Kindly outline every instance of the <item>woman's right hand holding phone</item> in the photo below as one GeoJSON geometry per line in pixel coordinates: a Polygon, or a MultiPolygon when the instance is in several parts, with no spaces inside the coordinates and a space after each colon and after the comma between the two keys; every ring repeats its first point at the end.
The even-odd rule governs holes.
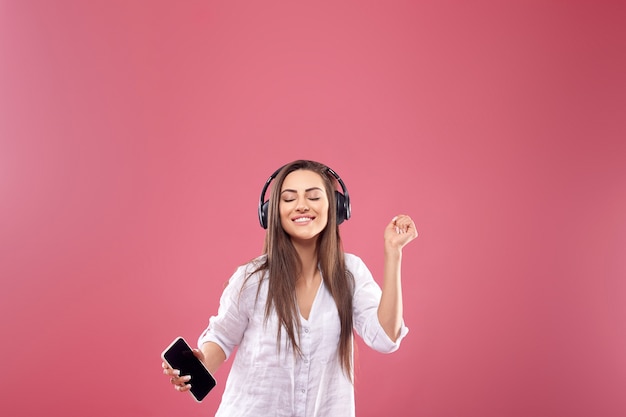
{"type": "Polygon", "coordinates": [[[187,383],[191,380],[189,375],[180,376],[180,370],[171,368],[166,362],[162,362],[163,372],[166,375],[170,378],[170,382],[174,387],[177,391],[184,392],[189,390],[191,387],[191,385],[187,383]]]}

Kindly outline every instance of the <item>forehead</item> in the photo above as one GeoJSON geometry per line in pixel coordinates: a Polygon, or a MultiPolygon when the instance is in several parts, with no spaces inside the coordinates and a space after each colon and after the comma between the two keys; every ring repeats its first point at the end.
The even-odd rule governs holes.
{"type": "Polygon", "coordinates": [[[280,191],[287,189],[298,190],[304,190],[317,187],[323,190],[326,188],[322,177],[318,173],[308,170],[301,169],[292,172],[287,175],[284,180],[280,191]]]}

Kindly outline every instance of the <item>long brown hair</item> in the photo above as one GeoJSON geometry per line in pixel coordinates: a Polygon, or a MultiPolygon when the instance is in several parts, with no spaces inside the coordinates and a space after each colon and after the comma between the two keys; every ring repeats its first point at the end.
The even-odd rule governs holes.
{"type": "Polygon", "coordinates": [[[353,321],[352,317],[354,282],[352,274],[346,269],[341,239],[337,222],[335,180],[327,166],[317,162],[308,160],[298,160],[284,166],[276,176],[269,199],[268,216],[268,225],[264,246],[265,262],[254,272],[267,271],[268,287],[268,296],[265,308],[266,321],[273,310],[277,314],[279,325],[277,337],[279,350],[282,330],[286,332],[294,352],[301,353],[298,343],[298,336],[301,328],[296,296],[296,280],[302,269],[301,261],[288,235],[281,226],[279,210],[280,192],[285,177],[290,173],[297,170],[308,170],[319,174],[323,180],[329,204],[328,223],[318,237],[316,249],[318,262],[323,278],[324,284],[334,299],[337,308],[341,326],[338,348],[338,358],[345,373],[352,381],[352,337],[353,321]]]}

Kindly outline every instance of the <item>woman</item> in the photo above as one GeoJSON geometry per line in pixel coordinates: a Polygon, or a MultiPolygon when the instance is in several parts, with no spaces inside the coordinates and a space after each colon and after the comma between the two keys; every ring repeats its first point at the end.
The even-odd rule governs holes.
{"type": "MultiPolygon", "coordinates": [[[[217,416],[354,416],[353,357],[353,329],[361,336],[367,345],[380,352],[394,352],[408,331],[402,319],[401,260],[403,247],[418,236],[414,222],[406,215],[395,216],[384,231],[384,278],[382,289],[373,279],[365,264],[355,255],[343,253],[338,224],[349,216],[349,199],[347,210],[341,206],[348,195],[336,192],[335,179],[343,184],[338,176],[325,165],[312,161],[299,160],[286,165],[276,172],[270,199],[265,210],[267,230],[264,255],[236,269],[222,295],[217,316],[211,317],[208,327],[200,337],[195,353],[212,373],[237,349],[217,416]]],[[[187,391],[193,381],[163,363],[164,372],[178,391],[187,391]]]]}

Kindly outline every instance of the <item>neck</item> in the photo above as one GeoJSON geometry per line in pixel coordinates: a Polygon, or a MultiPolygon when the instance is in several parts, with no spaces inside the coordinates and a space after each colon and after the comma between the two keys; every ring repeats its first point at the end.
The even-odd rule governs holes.
{"type": "Polygon", "coordinates": [[[300,259],[302,266],[301,276],[299,277],[308,281],[314,279],[318,269],[317,248],[317,240],[312,241],[300,242],[293,241],[292,242],[300,259]]]}

